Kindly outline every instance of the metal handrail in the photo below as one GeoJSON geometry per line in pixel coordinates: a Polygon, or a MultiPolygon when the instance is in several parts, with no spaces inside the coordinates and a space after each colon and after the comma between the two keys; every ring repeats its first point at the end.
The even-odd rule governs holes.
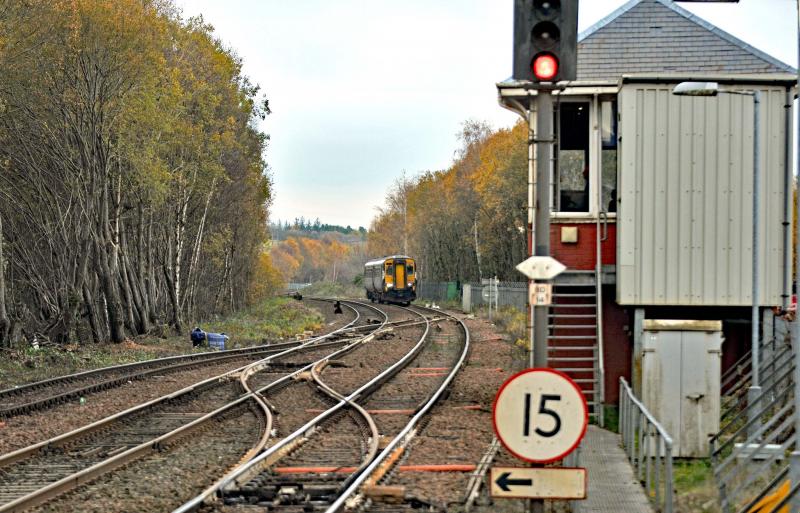
{"type": "Polygon", "coordinates": [[[599,397],[595,397],[597,405],[597,416],[598,422],[601,427],[605,427],[604,407],[605,391],[604,343],[603,336],[603,320],[602,277],[602,269],[599,256],[598,258],[595,276],[596,282],[596,320],[597,360],[598,373],[596,386],[599,393],[599,397]]]}
{"type": "Polygon", "coordinates": [[[748,428],[760,422],[760,418],[771,410],[775,408],[775,404],[794,390],[788,385],[792,382],[784,383],[782,379],[789,378],[794,369],[794,365],[792,361],[790,369],[781,376],[781,380],[776,380],[775,383],[762,392],[758,400],[746,405],[733,417],[710,439],[711,455],[714,455],[724,448],[724,445],[744,432],[744,427],[748,428]],[[739,426],[735,432],[731,434],[728,441],[718,448],[716,448],[718,440],[729,431],[729,428],[739,426]],[[749,419],[744,426],[740,426],[739,422],[744,419],[749,419]],[[771,394],[773,397],[771,401],[762,400],[762,398],[769,397],[771,394]],[[750,416],[750,411],[755,409],[759,412],[750,416]],[[778,390],[779,386],[783,386],[783,390],[778,390]]]}
{"type": "Polygon", "coordinates": [[[723,403],[723,426],[709,441],[709,451],[714,479],[719,495],[719,503],[723,513],[745,513],[775,489],[776,484],[785,479],[787,468],[778,469],[778,464],[797,442],[797,435],[794,431],[795,413],[793,400],[796,368],[792,346],[784,343],[786,337],[776,337],[772,331],[766,329],[760,347],[770,349],[758,363],[763,388],[757,397],[749,397],[746,393],[755,370],[749,354],[739,361],[736,369],[727,373],[729,379],[722,388],[730,399],[723,403]],[[771,480],[766,487],[761,486],[763,480],[771,480]],[[761,491],[754,497],[750,494],[761,491]]]}
{"type": "Polygon", "coordinates": [[[655,506],[663,513],[673,513],[674,493],[673,468],[673,439],[634,394],[626,380],[620,376],[619,410],[620,414],[619,426],[625,451],[637,477],[644,486],[648,497],[654,497],[655,506]],[[662,465],[663,467],[663,484],[662,481],[662,465]]]}
{"type": "MultiPolygon", "coordinates": [[[[742,402],[742,397],[746,398],[746,390],[749,386],[751,382],[752,370],[749,370],[740,376],[740,381],[735,385],[729,388],[724,394],[730,397],[739,397],[728,401],[722,408],[727,408],[722,415],[723,417],[736,405],[742,402]]],[[[793,361],[791,347],[785,347],[777,352],[771,359],[763,361],[759,367],[764,376],[764,381],[768,381],[771,377],[766,376],[767,372],[766,370],[771,367],[773,371],[768,375],[771,376],[778,371],[775,367],[775,362],[779,360],[781,367],[787,363],[793,361]]]]}
{"type": "MultiPolygon", "coordinates": [[[[791,377],[794,367],[794,360],[790,351],[785,353],[780,353],[776,360],[783,360],[776,366],[773,361],[770,365],[773,368],[771,372],[762,374],[763,378],[762,383],[771,383],[767,390],[762,390],[762,397],[768,397],[774,393],[776,388],[782,386],[787,386],[791,387],[791,377]],[[790,367],[788,371],[783,371],[786,366],[790,367]],[[787,382],[785,378],[789,378],[787,382]]],[[[737,397],[727,402],[722,408],[721,419],[726,419],[733,413],[747,408],[748,399],[747,394],[747,387],[741,387],[736,390],[737,397]]]]}

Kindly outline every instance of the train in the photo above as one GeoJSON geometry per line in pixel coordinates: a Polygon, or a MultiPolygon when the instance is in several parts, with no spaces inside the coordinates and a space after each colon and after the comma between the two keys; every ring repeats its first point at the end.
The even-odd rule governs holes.
{"type": "Polygon", "coordinates": [[[367,262],[364,268],[364,282],[367,298],[372,302],[401,304],[407,306],[417,297],[416,292],[418,284],[416,263],[414,259],[405,255],[394,255],[367,262]]]}

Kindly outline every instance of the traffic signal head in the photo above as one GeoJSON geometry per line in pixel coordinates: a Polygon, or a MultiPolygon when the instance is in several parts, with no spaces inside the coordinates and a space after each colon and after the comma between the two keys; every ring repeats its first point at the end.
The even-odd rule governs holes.
{"type": "Polygon", "coordinates": [[[514,62],[513,79],[537,82],[553,82],[561,80],[574,80],[576,76],[577,44],[577,24],[578,0],[515,0],[514,41],[514,62]]]}

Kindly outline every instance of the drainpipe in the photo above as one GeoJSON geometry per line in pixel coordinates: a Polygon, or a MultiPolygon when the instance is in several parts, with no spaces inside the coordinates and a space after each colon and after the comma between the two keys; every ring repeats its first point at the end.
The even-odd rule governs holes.
{"type": "Polygon", "coordinates": [[[782,300],[782,307],[785,312],[790,307],[792,290],[792,223],[793,189],[792,185],[793,179],[792,156],[792,108],[793,102],[792,87],[787,87],[785,95],[784,110],[784,163],[785,167],[784,178],[784,188],[785,194],[783,227],[784,249],[782,300]]]}

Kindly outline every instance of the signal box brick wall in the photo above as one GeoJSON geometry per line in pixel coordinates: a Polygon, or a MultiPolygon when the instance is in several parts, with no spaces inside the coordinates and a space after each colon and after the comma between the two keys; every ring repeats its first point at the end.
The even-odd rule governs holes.
{"type": "MultiPolygon", "coordinates": [[[[572,270],[595,270],[596,239],[597,223],[562,223],[552,220],[550,237],[551,247],[551,255],[572,270]],[[578,243],[561,243],[561,227],[578,227],[578,243]]],[[[607,265],[614,265],[616,261],[616,225],[612,222],[608,222],[608,238],[601,243],[602,255],[602,264],[607,265]]],[[[601,236],[603,230],[601,225],[601,236]]]]}
{"type": "Polygon", "coordinates": [[[603,286],[603,332],[605,376],[604,384],[605,388],[605,404],[618,404],[619,390],[619,377],[623,375],[630,383],[631,373],[631,364],[633,340],[632,335],[632,326],[633,318],[628,309],[622,307],[615,302],[615,293],[614,286],[603,286]]]}

